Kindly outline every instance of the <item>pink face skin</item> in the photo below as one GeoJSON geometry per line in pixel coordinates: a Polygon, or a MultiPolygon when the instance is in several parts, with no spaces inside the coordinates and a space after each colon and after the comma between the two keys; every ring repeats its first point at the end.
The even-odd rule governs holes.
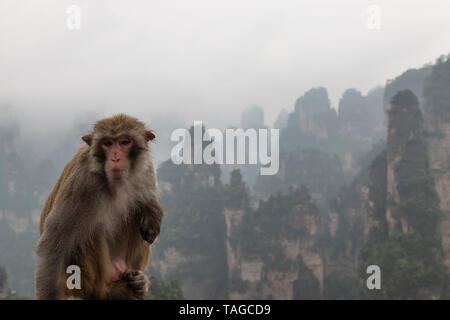
{"type": "Polygon", "coordinates": [[[101,146],[105,153],[106,157],[105,170],[109,176],[113,179],[121,179],[122,175],[127,171],[128,167],[128,155],[130,150],[134,143],[131,137],[125,136],[122,136],[114,138],[104,138],[101,142],[101,146]]]}

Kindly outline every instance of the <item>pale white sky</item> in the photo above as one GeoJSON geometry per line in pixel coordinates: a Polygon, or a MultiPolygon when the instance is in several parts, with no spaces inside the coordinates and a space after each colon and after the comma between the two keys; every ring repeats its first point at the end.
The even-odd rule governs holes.
{"type": "Polygon", "coordinates": [[[354,0],[350,1],[232,0],[138,0],[130,1],[96,0],[58,0],[48,1],[0,0],[0,103],[9,102],[31,126],[34,132],[45,127],[65,128],[69,118],[82,111],[97,109],[104,113],[123,112],[146,116],[171,111],[186,123],[192,123],[194,119],[203,120],[207,125],[220,127],[238,123],[241,111],[252,104],[264,107],[267,122],[270,126],[281,108],[292,110],[295,100],[311,87],[322,86],[327,88],[334,107],[345,89],[354,87],[364,92],[412,67],[419,67],[428,62],[434,62],[439,55],[450,53],[450,2],[434,0],[422,1],[376,1],[354,0]],[[73,3],[81,8],[81,30],[67,29],[67,7],[73,3]],[[381,10],[381,30],[371,30],[366,27],[368,5],[378,5],[381,10]]]}

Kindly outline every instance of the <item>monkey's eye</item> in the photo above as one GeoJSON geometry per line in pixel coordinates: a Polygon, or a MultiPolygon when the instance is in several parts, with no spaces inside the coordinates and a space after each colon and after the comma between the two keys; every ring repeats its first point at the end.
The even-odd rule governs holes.
{"type": "Polygon", "coordinates": [[[109,141],[104,141],[103,144],[103,146],[107,147],[111,147],[112,146],[112,142],[108,140],[109,141]]]}
{"type": "Polygon", "coordinates": [[[119,141],[120,145],[124,145],[125,146],[129,145],[131,141],[128,139],[124,139],[119,141]]]}

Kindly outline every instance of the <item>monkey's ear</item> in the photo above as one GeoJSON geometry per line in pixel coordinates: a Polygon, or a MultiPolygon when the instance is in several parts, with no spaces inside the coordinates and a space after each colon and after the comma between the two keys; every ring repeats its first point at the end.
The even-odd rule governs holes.
{"type": "Polygon", "coordinates": [[[155,137],[155,135],[152,131],[148,130],[145,132],[145,136],[147,140],[148,141],[153,140],[155,137]]]}
{"type": "Polygon", "coordinates": [[[82,140],[88,145],[91,146],[93,137],[93,134],[91,133],[87,133],[89,134],[84,134],[86,135],[82,136],[82,140]]]}

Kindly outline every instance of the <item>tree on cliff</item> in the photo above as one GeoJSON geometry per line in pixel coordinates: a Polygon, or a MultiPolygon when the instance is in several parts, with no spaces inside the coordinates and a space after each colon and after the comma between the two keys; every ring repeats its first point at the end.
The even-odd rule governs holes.
{"type": "Polygon", "coordinates": [[[440,57],[433,68],[430,75],[425,82],[423,95],[427,102],[426,107],[425,105],[427,111],[432,112],[442,117],[447,121],[450,121],[450,92],[449,88],[450,78],[450,54],[447,58],[444,57],[440,57]]]}
{"type": "MultiPolygon", "coordinates": [[[[449,276],[443,263],[443,254],[440,233],[440,224],[442,216],[439,206],[439,199],[435,190],[433,179],[429,171],[422,117],[417,97],[408,89],[395,94],[391,102],[392,107],[389,112],[389,131],[387,147],[387,163],[393,167],[393,175],[388,183],[390,192],[385,199],[374,199],[372,209],[373,226],[360,255],[360,273],[362,278],[367,278],[366,267],[375,264],[381,268],[382,276],[382,290],[362,290],[362,297],[390,299],[424,299],[445,296],[446,284],[449,276]],[[384,213],[377,212],[381,208],[387,208],[384,213]]],[[[387,176],[386,167],[373,165],[371,176],[387,176]]]]}

